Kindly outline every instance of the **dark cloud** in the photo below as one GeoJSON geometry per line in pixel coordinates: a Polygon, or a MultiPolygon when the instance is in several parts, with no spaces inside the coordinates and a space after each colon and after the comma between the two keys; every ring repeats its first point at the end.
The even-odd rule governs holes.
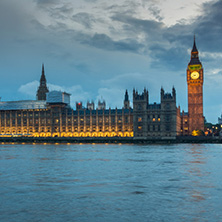
{"type": "Polygon", "coordinates": [[[136,1],[132,1],[128,0],[129,1],[125,1],[121,2],[120,0],[119,4],[117,3],[104,7],[104,10],[114,15],[117,14],[122,15],[126,15],[130,16],[137,15],[137,10],[140,5],[141,7],[141,4],[140,3],[136,1]]]}
{"type": "Polygon", "coordinates": [[[58,3],[60,1],[58,0],[34,0],[34,2],[35,2],[39,5],[43,6],[44,5],[54,5],[58,3]]]}
{"type": "Polygon", "coordinates": [[[134,52],[139,52],[142,47],[143,49],[143,45],[137,42],[136,40],[132,39],[126,39],[119,41],[115,41],[113,40],[108,36],[104,34],[98,34],[96,33],[91,37],[87,35],[81,35],[81,38],[79,35],[79,40],[82,44],[86,44],[91,46],[105,50],[118,51],[130,51],[136,53],[134,52]]]}
{"type": "Polygon", "coordinates": [[[93,3],[99,1],[97,0],[85,0],[83,1],[93,3]]]}
{"type": "Polygon", "coordinates": [[[158,32],[164,27],[163,24],[163,23],[152,20],[145,20],[134,18],[136,17],[120,14],[116,14],[110,18],[114,21],[118,21],[123,23],[129,25],[133,32],[134,31],[145,32],[149,34],[154,34],[154,32],[158,31],[158,32]]]}
{"type": "MultiPolygon", "coordinates": [[[[184,46],[184,38],[185,38],[187,43],[188,36],[184,37],[184,35],[182,39],[183,45],[178,40],[178,35],[181,36],[182,25],[178,25],[173,28],[168,28],[161,22],[156,21],[152,20],[146,20],[138,19],[133,17],[122,15],[116,15],[111,18],[115,21],[118,21],[124,24],[123,27],[126,32],[138,33],[142,33],[145,37],[140,44],[144,49],[137,51],[137,53],[143,53],[148,54],[147,56],[152,57],[153,61],[152,67],[166,67],[170,69],[174,69],[184,65],[183,57],[186,57],[187,52],[184,46]]],[[[136,39],[134,35],[132,35],[132,39],[136,39]]]]}
{"type": "Polygon", "coordinates": [[[221,39],[222,33],[222,1],[216,1],[218,2],[204,4],[203,13],[203,15],[198,18],[194,25],[195,25],[195,33],[197,33],[200,37],[201,35],[201,41],[204,42],[203,46],[202,46],[204,50],[218,52],[218,51],[222,52],[222,37],[221,39]]]}
{"type": "Polygon", "coordinates": [[[159,68],[163,67],[163,66],[168,68],[168,70],[175,70],[177,67],[177,69],[181,67],[184,69],[184,68],[187,64],[184,62],[187,61],[183,58],[188,58],[186,49],[182,47],[172,47],[168,49],[163,47],[162,45],[157,45],[159,44],[150,46],[151,56],[154,60],[154,61],[151,66],[151,67],[155,68],[159,68]]]}
{"type": "Polygon", "coordinates": [[[60,7],[57,7],[56,10],[60,12],[65,14],[69,14],[73,12],[73,9],[71,5],[69,4],[64,4],[60,7]]]}
{"type": "MultiPolygon", "coordinates": [[[[129,15],[121,14],[117,13],[110,18],[114,21],[122,22],[124,31],[131,33],[142,33],[145,35],[144,42],[140,43],[146,48],[137,52],[147,52],[152,59],[153,57],[153,62],[152,67],[166,67],[169,69],[182,69],[189,58],[187,54],[187,48],[192,48],[193,35],[196,34],[197,40],[197,45],[200,46],[202,51],[217,52],[222,52],[222,27],[221,23],[222,19],[222,1],[218,1],[213,3],[206,3],[203,7],[203,12],[201,16],[194,19],[192,23],[188,23],[185,21],[180,21],[173,26],[167,27],[161,22],[162,18],[160,16],[159,21],[149,20],[142,20],[129,15]]],[[[149,9],[156,18],[161,14],[157,7],[151,6],[149,9]]],[[[135,34],[131,37],[135,39],[135,34]]]]}
{"type": "Polygon", "coordinates": [[[81,24],[86,28],[88,29],[92,28],[92,24],[93,22],[94,24],[95,20],[94,16],[87,13],[81,12],[83,13],[78,13],[72,16],[73,21],[74,21],[81,24]]]}

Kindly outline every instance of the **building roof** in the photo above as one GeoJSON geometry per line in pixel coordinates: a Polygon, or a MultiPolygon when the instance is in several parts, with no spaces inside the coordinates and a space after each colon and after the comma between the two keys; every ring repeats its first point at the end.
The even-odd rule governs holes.
{"type": "Polygon", "coordinates": [[[150,104],[148,105],[148,109],[161,109],[161,104],[159,104],[153,103],[155,104],[150,104]]]}
{"type": "Polygon", "coordinates": [[[192,52],[198,52],[196,45],[195,39],[195,35],[194,37],[194,41],[193,45],[192,52]]]}
{"type": "Polygon", "coordinates": [[[19,110],[40,109],[46,109],[46,101],[40,100],[21,100],[19,101],[6,101],[0,102],[0,110],[19,110]]]}
{"type": "Polygon", "coordinates": [[[189,65],[194,65],[201,64],[200,60],[199,59],[197,47],[196,46],[195,37],[194,35],[194,40],[193,47],[191,53],[191,59],[189,63],[189,65]]]}

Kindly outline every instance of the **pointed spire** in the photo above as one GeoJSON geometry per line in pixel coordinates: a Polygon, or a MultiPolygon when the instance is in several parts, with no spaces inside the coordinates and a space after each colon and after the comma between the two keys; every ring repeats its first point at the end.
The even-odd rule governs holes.
{"type": "Polygon", "coordinates": [[[162,86],[161,87],[161,94],[164,94],[164,90],[162,86]]]}
{"type": "Polygon", "coordinates": [[[176,91],[174,85],[172,88],[172,94],[175,98],[176,96],[176,91]]]}
{"type": "Polygon", "coordinates": [[[192,54],[194,52],[198,52],[196,45],[195,38],[195,33],[194,36],[194,41],[193,45],[192,54]]]}
{"type": "Polygon", "coordinates": [[[42,64],[42,72],[40,80],[40,84],[38,88],[36,96],[37,96],[37,100],[46,100],[46,93],[50,91],[48,89],[47,87],[45,73],[44,68],[44,64],[42,64]]]}
{"type": "Polygon", "coordinates": [[[193,47],[191,53],[191,61],[190,59],[189,65],[200,64],[202,63],[199,61],[199,57],[198,52],[196,45],[195,35],[194,34],[194,38],[193,47]]]}
{"type": "Polygon", "coordinates": [[[44,74],[44,63],[42,63],[42,74],[44,74]]]}
{"type": "Polygon", "coordinates": [[[125,101],[128,101],[129,100],[128,91],[126,89],[125,96],[125,101]]]}
{"type": "Polygon", "coordinates": [[[40,85],[41,84],[45,85],[46,84],[46,80],[44,68],[44,62],[42,65],[42,73],[40,81],[40,85]]]}

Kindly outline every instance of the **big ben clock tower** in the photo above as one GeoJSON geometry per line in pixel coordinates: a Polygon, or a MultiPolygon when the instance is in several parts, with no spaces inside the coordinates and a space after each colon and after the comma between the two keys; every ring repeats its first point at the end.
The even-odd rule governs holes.
{"type": "Polygon", "coordinates": [[[189,125],[189,134],[191,135],[194,130],[204,130],[204,126],[203,107],[203,68],[201,63],[199,59],[197,47],[196,49],[195,37],[194,36],[194,41],[193,48],[191,52],[191,59],[188,65],[187,70],[187,74],[188,94],[188,105],[189,125]]]}

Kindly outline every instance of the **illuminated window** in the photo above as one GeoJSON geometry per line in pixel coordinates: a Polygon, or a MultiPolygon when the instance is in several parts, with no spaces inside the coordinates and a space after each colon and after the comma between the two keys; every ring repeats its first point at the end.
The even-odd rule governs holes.
{"type": "Polygon", "coordinates": [[[155,118],[153,118],[153,123],[155,120],[155,118]]]}
{"type": "Polygon", "coordinates": [[[142,122],[142,117],[138,117],[138,122],[142,122]]]}
{"type": "Polygon", "coordinates": [[[138,126],[138,130],[142,130],[142,126],[138,126]]]}

